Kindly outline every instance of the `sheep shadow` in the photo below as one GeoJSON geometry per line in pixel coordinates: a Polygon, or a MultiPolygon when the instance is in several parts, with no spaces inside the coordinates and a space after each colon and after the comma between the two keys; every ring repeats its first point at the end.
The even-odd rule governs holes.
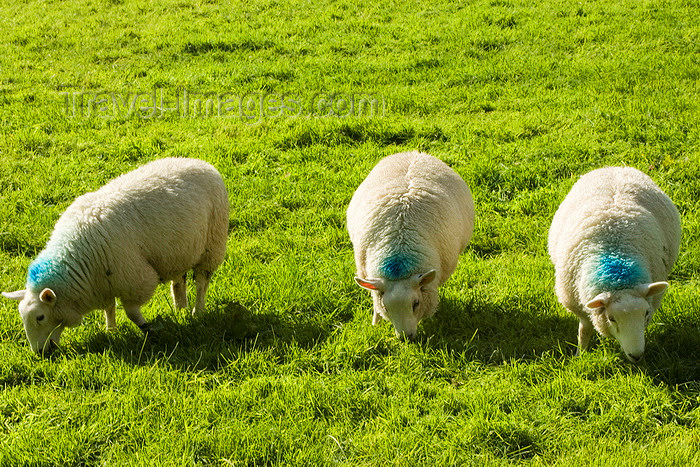
{"type": "Polygon", "coordinates": [[[667,321],[664,316],[648,330],[645,357],[640,363],[640,368],[657,382],[673,387],[694,386],[693,391],[697,392],[697,384],[700,380],[700,318],[694,315],[684,315],[675,317],[668,317],[667,321]]]}
{"type": "MultiPolygon", "coordinates": [[[[557,314],[554,309],[559,304],[547,302],[546,297],[516,297],[495,303],[481,297],[460,299],[445,297],[441,301],[435,316],[423,322],[419,338],[427,347],[458,352],[466,352],[473,359],[488,364],[499,363],[512,359],[535,359],[547,354],[569,358],[573,357],[576,351],[578,319],[570,313],[557,314]]],[[[679,316],[663,316],[647,329],[645,358],[639,363],[631,363],[627,361],[614,339],[603,339],[596,334],[591,352],[603,346],[617,354],[621,371],[642,372],[660,384],[671,386],[695,385],[700,379],[700,317],[693,314],[684,314],[679,316]]]]}
{"type": "MultiPolygon", "coordinates": [[[[170,364],[180,367],[215,370],[221,365],[220,356],[255,349],[278,348],[292,345],[302,348],[311,348],[330,338],[334,328],[353,319],[351,307],[330,316],[325,303],[310,304],[309,308],[281,314],[254,312],[237,301],[226,301],[211,304],[205,313],[192,316],[186,311],[162,310],[154,320],[160,329],[145,335],[129,323],[124,323],[116,333],[94,332],[72,346],[75,353],[102,353],[107,349],[117,358],[136,364],[145,364],[156,359],[166,358],[170,364]]],[[[417,342],[429,349],[465,352],[470,358],[487,363],[500,363],[512,359],[531,359],[553,352],[571,356],[575,353],[577,321],[573,316],[560,316],[551,312],[551,304],[539,303],[534,299],[510,299],[494,304],[481,298],[462,298],[442,297],[436,315],[420,324],[417,342]]],[[[369,313],[366,321],[369,327],[370,319],[369,313]]]]}
{"type": "Polygon", "coordinates": [[[149,364],[156,360],[166,359],[170,365],[190,369],[202,369],[215,370],[221,366],[221,356],[253,349],[287,346],[293,344],[302,348],[310,348],[327,339],[333,330],[322,320],[304,317],[319,316],[319,311],[312,308],[285,315],[253,312],[237,301],[212,304],[204,314],[192,315],[186,310],[160,312],[152,321],[157,329],[153,332],[143,333],[130,323],[125,323],[114,333],[104,331],[91,333],[81,342],[76,342],[71,348],[76,354],[89,353],[102,353],[109,349],[110,354],[126,362],[137,365],[149,364]]]}
{"type": "Polygon", "coordinates": [[[467,352],[473,359],[488,363],[498,363],[512,359],[529,359],[536,358],[548,353],[557,352],[567,356],[575,354],[577,319],[573,316],[561,316],[551,312],[551,304],[540,302],[536,297],[520,298],[512,298],[498,303],[490,302],[482,298],[470,298],[460,299],[446,297],[441,299],[437,312],[433,317],[422,322],[418,338],[429,347],[455,352],[467,352]]]}
{"type": "MultiPolygon", "coordinates": [[[[222,364],[222,359],[233,358],[250,350],[271,349],[269,353],[282,359],[289,346],[310,349],[330,339],[338,326],[353,320],[353,309],[349,307],[330,313],[328,303],[311,303],[308,308],[281,313],[252,311],[236,300],[211,303],[206,313],[193,316],[186,311],[162,310],[154,321],[163,328],[144,336],[135,326],[125,322],[115,334],[103,331],[89,333],[83,340],[72,344],[70,352],[78,354],[108,352],[116,358],[135,365],[147,365],[156,360],[167,360],[170,365],[189,370],[218,370],[222,364]]],[[[575,354],[578,319],[567,312],[558,313],[554,308],[560,306],[546,297],[513,297],[495,301],[479,296],[455,297],[442,297],[435,316],[421,322],[416,343],[434,351],[445,351],[465,354],[466,358],[486,364],[499,364],[511,360],[535,360],[546,355],[567,359],[575,354]]],[[[680,385],[700,381],[700,318],[685,315],[680,317],[669,317],[666,322],[655,323],[647,332],[647,351],[644,359],[638,364],[630,364],[619,351],[619,363],[626,371],[643,372],[663,385],[680,385]]],[[[606,338],[604,345],[610,349],[619,349],[618,343],[606,338]]],[[[597,337],[592,352],[602,344],[597,337]]],[[[371,326],[369,313],[365,325],[371,326]]]]}
{"type": "MultiPolygon", "coordinates": [[[[466,354],[471,359],[487,364],[499,364],[512,359],[521,360],[531,360],[550,355],[564,359],[574,358],[576,350],[578,320],[574,315],[566,313],[557,314],[553,307],[559,305],[536,297],[516,297],[495,303],[481,297],[460,299],[447,297],[442,299],[435,316],[422,322],[418,339],[424,345],[430,348],[466,354]]],[[[679,316],[664,316],[648,328],[645,357],[638,364],[627,361],[614,339],[603,339],[596,335],[591,352],[602,351],[601,346],[617,356],[618,371],[630,373],[643,373],[662,386],[697,393],[697,384],[700,379],[700,316],[686,314],[679,316]]]]}

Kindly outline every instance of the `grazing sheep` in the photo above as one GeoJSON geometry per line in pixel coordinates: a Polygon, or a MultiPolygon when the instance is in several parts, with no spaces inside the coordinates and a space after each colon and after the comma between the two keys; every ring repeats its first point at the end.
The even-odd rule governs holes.
{"type": "Polygon", "coordinates": [[[64,328],[77,326],[89,311],[100,308],[104,309],[107,329],[115,329],[115,297],[120,299],[128,317],[145,332],[150,328],[139,309],[153,294],[159,282],[173,281],[171,288],[175,306],[187,308],[186,273],[193,268],[197,292],[194,312],[204,311],[206,293],[212,274],[223,261],[226,248],[228,221],[228,196],[223,180],[215,168],[203,161],[183,158],[167,158],[152,162],[115,179],[98,190],[78,197],[60,217],[45,248],[29,266],[25,290],[2,294],[6,297],[19,301],[19,310],[32,350],[40,353],[48,343],[58,344],[64,328]]]}
{"type": "Polygon", "coordinates": [[[456,268],[459,255],[469,241],[473,230],[474,210],[471,192],[460,176],[439,159],[424,153],[411,152],[391,155],[380,161],[355,191],[347,211],[347,226],[354,249],[357,272],[356,283],[372,292],[374,307],[373,324],[377,324],[383,317],[393,323],[397,336],[414,337],[419,320],[435,313],[438,300],[438,286],[445,282],[456,268]]]}
{"type": "Polygon", "coordinates": [[[587,349],[595,328],[603,336],[616,338],[629,360],[635,362],[643,356],[645,328],[660,305],[664,293],[668,286],[666,280],[678,256],[681,233],[679,213],[669,197],[646,175],[632,167],[608,167],[595,170],[581,177],[573,187],[555,214],[549,233],[548,248],[555,270],[556,293],[560,302],[580,319],[578,335],[578,353],[587,349]]]}

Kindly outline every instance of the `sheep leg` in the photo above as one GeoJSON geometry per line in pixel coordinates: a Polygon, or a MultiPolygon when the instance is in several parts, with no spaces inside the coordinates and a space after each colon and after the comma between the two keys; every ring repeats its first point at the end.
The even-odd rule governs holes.
{"type": "Polygon", "coordinates": [[[212,276],[211,272],[196,269],[194,272],[194,278],[196,286],[196,300],[195,307],[192,312],[193,316],[196,313],[203,313],[205,310],[205,300],[210,281],[212,276]]]}
{"type": "MultiPolygon", "coordinates": [[[[154,331],[160,327],[146,321],[141,312],[141,308],[153,295],[156,288],[161,281],[155,269],[151,267],[149,263],[145,262],[141,265],[140,285],[130,290],[127,296],[120,297],[127,316],[130,320],[140,328],[142,332],[146,333],[150,331],[154,331]]],[[[163,328],[161,323],[160,328],[163,328]]]]}
{"type": "Polygon", "coordinates": [[[134,304],[123,304],[128,318],[138,326],[141,331],[145,334],[162,330],[165,327],[159,322],[154,323],[146,321],[142,314],[140,310],[140,305],[134,304]]]}
{"type": "Polygon", "coordinates": [[[106,329],[109,331],[116,331],[116,302],[113,302],[111,305],[104,309],[104,312],[106,324],[106,329]]]}
{"type": "Polygon", "coordinates": [[[186,273],[179,278],[172,281],[171,286],[171,292],[174,304],[176,308],[188,308],[188,304],[187,291],[186,286],[187,278],[186,273]]]}
{"type": "Polygon", "coordinates": [[[590,347],[590,341],[595,331],[593,324],[589,320],[585,319],[581,319],[579,324],[578,337],[578,347],[576,355],[579,355],[590,347]]]}
{"type": "Polygon", "coordinates": [[[143,316],[140,310],[141,306],[138,304],[123,304],[125,309],[126,314],[129,319],[140,328],[143,330],[144,326],[148,324],[146,320],[143,316]]]}

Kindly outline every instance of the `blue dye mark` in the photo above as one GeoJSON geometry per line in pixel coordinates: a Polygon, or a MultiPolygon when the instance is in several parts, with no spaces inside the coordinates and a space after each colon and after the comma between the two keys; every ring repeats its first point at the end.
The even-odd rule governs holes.
{"type": "Polygon", "coordinates": [[[381,265],[380,270],[384,277],[390,280],[398,280],[409,276],[413,271],[416,265],[414,259],[401,254],[396,254],[387,258],[381,265]]]}
{"type": "Polygon", "coordinates": [[[642,268],[632,259],[615,253],[609,253],[600,257],[598,265],[595,271],[596,281],[601,285],[616,290],[631,288],[644,281],[642,268]]]}
{"type": "Polygon", "coordinates": [[[34,286],[40,286],[45,284],[55,278],[57,273],[55,264],[52,260],[39,257],[40,258],[35,259],[29,267],[28,274],[28,284],[34,286]]]}

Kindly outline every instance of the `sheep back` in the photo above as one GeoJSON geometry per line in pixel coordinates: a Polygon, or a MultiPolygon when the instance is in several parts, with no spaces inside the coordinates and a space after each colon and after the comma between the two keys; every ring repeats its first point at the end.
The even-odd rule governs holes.
{"type": "Polygon", "coordinates": [[[392,280],[398,280],[431,269],[436,269],[439,283],[445,282],[456,268],[459,254],[469,242],[473,230],[474,210],[471,192],[462,178],[442,161],[425,153],[410,152],[391,155],[381,160],[373,169],[355,192],[347,210],[347,225],[354,248],[358,276],[367,277],[380,277],[392,280]]]}
{"type": "MultiPolygon", "coordinates": [[[[681,232],[679,213],[670,199],[647,175],[632,167],[607,167],[588,172],[576,182],[554,216],[548,238],[549,253],[555,266],[556,292],[561,304],[578,314],[584,313],[583,305],[602,291],[629,289],[639,284],[665,280],[678,256],[681,232]]],[[[659,307],[661,295],[654,307],[659,307]]]]}
{"type": "Polygon", "coordinates": [[[46,246],[29,268],[26,289],[35,291],[49,286],[61,297],[83,311],[108,306],[115,296],[123,300],[144,301],[151,297],[151,280],[154,273],[160,282],[170,281],[196,266],[212,273],[224,259],[228,225],[228,196],[222,177],[213,166],[201,160],[181,158],[167,158],[154,161],[116,178],[96,191],[79,196],[60,217],[46,246]]]}

